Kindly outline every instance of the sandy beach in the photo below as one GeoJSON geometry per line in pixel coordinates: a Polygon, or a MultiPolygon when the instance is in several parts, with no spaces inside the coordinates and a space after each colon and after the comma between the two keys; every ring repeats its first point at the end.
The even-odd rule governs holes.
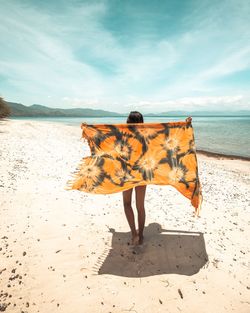
{"type": "Polygon", "coordinates": [[[21,120],[6,120],[0,122],[0,212],[1,216],[0,231],[0,310],[13,313],[58,312],[68,313],[97,312],[115,313],[126,312],[158,312],[219,313],[226,312],[249,313],[250,309],[250,204],[249,200],[250,188],[250,161],[207,156],[203,154],[198,154],[199,170],[204,199],[200,218],[194,218],[194,210],[188,200],[170,186],[148,186],[146,197],[146,218],[145,241],[143,246],[135,248],[128,244],[130,240],[129,228],[124,214],[121,194],[105,195],[95,195],[65,190],[66,183],[82,157],[88,154],[88,147],[81,139],[81,128],[56,123],[21,120]]]}

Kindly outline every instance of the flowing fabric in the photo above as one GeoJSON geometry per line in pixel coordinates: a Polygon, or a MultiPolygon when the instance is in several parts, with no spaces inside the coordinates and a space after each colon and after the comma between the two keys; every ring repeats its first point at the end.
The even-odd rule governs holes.
{"type": "Polygon", "coordinates": [[[174,187],[186,197],[190,199],[197,215],[199,214],[202,198],[201,188],[198,175],[197,159],[196,154],[194,140],[193,128],[191,122],[170,122],[168,123],[147,123],[125,124],[115,124],[111,125],[101,124],[92,125],[82,124],[82,137],[87,140],[91,151],[91,155],[83,158],[75,173],[73,180],[69,181],[69,189],[76,189],[82,191],[99,194],[109,194],[123,191],[138,186],[151,184],[162,185],[170,185],[174,187]]]}

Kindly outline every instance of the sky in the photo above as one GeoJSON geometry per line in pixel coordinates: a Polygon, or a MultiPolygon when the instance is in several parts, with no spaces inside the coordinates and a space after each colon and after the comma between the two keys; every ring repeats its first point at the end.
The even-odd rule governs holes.
{"type": "Polygon", "coordinates": [[[174,110],[239,110],[250,109],[250,0],[208,0],[113,0],[91,1],[69,0],[62,1],[50,0],[0,0],[0,94],[5,100],[29,105],[36,104],[62,108],[83,107],[108,110],[123,113],[136,110],[146,113],[164,112],[174,110]]]}

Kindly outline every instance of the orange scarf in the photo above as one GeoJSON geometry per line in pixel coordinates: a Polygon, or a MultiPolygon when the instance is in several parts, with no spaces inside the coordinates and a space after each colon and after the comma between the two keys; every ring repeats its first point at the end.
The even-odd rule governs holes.
{"type": "Polygon", "coordinates": [[[69,188],[92,193],[107,194],[123,191],[137,186],[150,184],[163,185],[170,185],[174,187],[186,197],[190,200],[195,209],[198,216],[202,200],[201,188],[198,175],[197,161],[194,143],[193,129],[191,123],[187,122],[171,122],[167,123],[151,123],[119,124],[107,125],[103,124],[93,125],[82,124],[82,137],[87,139],[92,156],[84,157],[75,174],[73,180],[69,182],[69,188]]]}

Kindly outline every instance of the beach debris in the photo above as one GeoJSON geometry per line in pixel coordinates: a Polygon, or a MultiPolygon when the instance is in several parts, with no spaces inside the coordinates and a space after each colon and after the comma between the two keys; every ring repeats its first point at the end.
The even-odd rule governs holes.
{"type": "Polygon", "coordinates": [[[1,291],[0,296],[0,298],[2,298],[6,299],[8,297],[8,293],[6,292],[1,291]]]}
{"type": "Polygon", "coordinates": [[[219,259],[218,261],[218,259],[214,259],[212,262],[213,266],[217,268],[218,268],[219,259]]]}
{"type": "Polygon", "coordinates": [[[27,254],[24,250],[23,255],[24,256],[27,254]]]}
{"type": "Polygon", "coordinates": [[[168,287],[170,284],[168,280],[162,280],[160,281],[166,284],[164,287],[168,287]]]}
{"type": "Polygon", "coordinates": [[[48,269],[48,270],[55,271],[55,267],[54,269],[53,266],[49,266],[48,269]]]}
{"type": "Polygon", "coordinates": [[[159,303],[162,304],[163,304],[162,300],[160,299],[159,298],[159,303]]]}
{"type": "Polygon", "coordinates": [[[58,253],[62,250],[57,250],[56,253],[58,253]]]}
{"type": "Polygon", "coordinates": [[[181,290],[182,289],[178,289],[178,292],[181,298],[182,300],[183,298],[183,294],[181,290]]]}
{"type": "Polygon", "coordinates": [[[5,268],[1,270],[0,271],[0,276],[5,270],[6,272],[6,268],[5,268]]]}
{"type": "Polygon", "coordinates": [[[19,274],[15,274],[17,275],[11,275],[9,278],[10,281],[14,280],[19,277],[19,274]]]}
{"type": "Polygon", "coordinates": [[[2,305],[0,302],[0,312],[4,312],[6,309],[8,305],[6,303],[2,303],[2,305]]]}

